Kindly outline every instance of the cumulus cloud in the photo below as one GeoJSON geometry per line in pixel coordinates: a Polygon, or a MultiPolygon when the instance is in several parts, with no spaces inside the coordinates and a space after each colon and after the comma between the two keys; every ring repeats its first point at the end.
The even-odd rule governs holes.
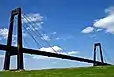
{"type": "Polygon", "coordinates": [[[90,33],[94,31],[94,28],[92,27],[87,27],[81,31],[83,32],[81,33],[90,33]]]}
{"type": "Polygon", "coordinates": [[[105,13],[110,14],[114,14],[114,6],[112,6],[110,7],[106,9],[105,8],[105,13]]]}
{"type": "Polygon", "coordinates": [[[73,56],[80,53],[78,52],[80,51],[71,51],[67,52],[59,52],[59,54],[61,54],[73,56]]]}
{"type": "MultiPolygon", "coordinates": [[[[0,31],[0,39],[2,40],[3,39],[7,39],[8,35],[8,29],[6,28],[1,28],[0,31]]],[[[13,34],[12,39],[14,42],[15,35],[14,36],[13,34]]]]}
{"type": "Polygon", "coordinates": [[[28,21],[26,19],[27,19],[31,22],[42,21],[43,20],[43,16],[42,16],[38,13],[33,13],[24,15],[22,13],[22,19],[23,23],[28,23],[28,21]],[[26,16],[28,18],[25,19],[26,16]]]}
{"type": "Polygon", "coordinates": [[[102,31],[102,29],[96,29],[97,32],[102,31]]]}
{"type": "MultiPolygon", "coordinates": [[[[31,33],[34,32],[36,33],[37,31],[41,31],[42,27],[43,22],[44,24],[43,20],[43,16],[41,14],[37,13],[33,13],[29,14],[25,14],[27,15],[23,14],[22,17],[23,24],[27,24],[29,25],[22,25],[25,26],[27,30],[31,32],[31,33]],[[29,23],[30,24],[28,24],[28,23],[29,23]]],[[[49,41],[50,39],[50,37],[46,34],[38,32],[40,33],[42,37],[39,37],[43,40],[49,41]]]]}
{"type": "MultiPolygon", "coordinates": [[[[31,31],[32,29],[32,31],[41,30],[42,28],[42,26],[43,22],[37,22],[34,24],[35,23],[30,24],[29,23],[27,27],[26,25],[26,29],[31,31]]],[[[24,24],[24,26],[25,26],[25,25],[24,24]]]]}
{"type": "Polygon", "coordinates": [[[67,53],[69,54],[67,55],[72,55],[79,54],[79,51],[72,51],[67,53]]]}
{"type": "Polygon", "coordinates": [[[98,19],[97,19],[93,22],[93,26],[92,27],[88,27],[83,30],[82,29],[82,33],[90,33],[94,31],[98,32],[103,30],[103,28],[106,32],[114,34],[114,20],[113,22],[114,18],[114,6],[112,6],[110,7],[106,9],[105,8],[105,13],[108,15],[102,18],[98,19]]]}
{"type": "Polygon", "coordinates": [[[110,7],[106,9],[105,8],[105,13],[108,15],[106,17],[99,19],[96,20],[93,25],[94,27],[103,29],[107,32],[114,34],[114,20],[113,22],[114,18],[114,6],[112,6],[110,7]]]}
{"type": "Polygon", "coordinates": [[[47,47],[47,48],[43,47],[38,50],[41,50],[42,51],[52,52],[52,53],[55,53],[55,51],[57,52],[63,51],[62,48],[60,48],[59,46],[47,47]],[[53,49],[55,49],[53,50],[53,49]],[[56,50],[54,51],[54,50],[56,50]]]}
{"type": "MultiPolygon", "coordinates": [[[[36,33],[37,31],[40,31],[42,29],[42,24],[45,23],[43,22],[43,16],[40,15],[39,13],[31,13],[31,14],[22,15],[22,18],[24,18],[22,20],[23,21],[23,24],[29,23],[28,26],[22,25],[25,26],[28,31],[30,31],[30,32],[35,32],[36,33]],[[36,32],[35,31],[36,31],[36,32]]],[[[40,33],[42,35],[42,37],[40,37],[43,40],[49,41],[50,40],[50,37],[47,34],[44,34],[44,33],[40,33]]]]}
{"type": "Polygon", "coordinates": [[[1,28],[0,31],[0,36],[4,39],[6,39],[8,36],[8,29],[6,28],[1,28]]]}
{"type": "Polygon", "coordinates": [[[50,41],[50,37],[46,34],[42,34],[42,35],[41,39],[43,40],[50,41]]]}
{"type": "MultiPolygon", "coordinates": [[[[64,52],[62,48],[58,46],[47,47],[47,48],[45,47],[40,48],[39,50],[41,50],[41,51],[46,51],[46,52],[56,53],[57,52],[58,54],[64,54],[64,55],[76,55],[76,54],[79,54],[79,51],[70,51],[70,52],[64,52]],[[53,49],[55,49],[53,50],[53,49]],[[54,50],[56,50],[54,51],[54,50]],[[57,51],[55,52],[55,51],[57,51]]],[[[40,55],[32,55],[33,58],[35,59],[57,59],[53,57],[41,56],[40,55]]]]}
{"type": "Polygon", "coordinates": [[[30,14],[25,14],[27,15],[23,14],[22,15],[22,22],[26,28],[28,30],[36,31],[37,30],[41,30],[42,28],[42,24],[44,23],[43,20],[43,16],[38,13],[32,13],[30,14]],[[26,23],[27,25],[26,27],[25,25],[26,23]],[[29,24],[28,25],[28,23],[29,23],[29,24]]]}
{"type": "Polygon", "coordinates": [[[106,32],[113,33],[114,33],[114,20],[113,22],[114,18],[114,14],[110,14],[112,15],[108,15],[107,17],[99,19],[100,20],[95,21],[93,25],[94,27],[106,29],[106,32]]]}

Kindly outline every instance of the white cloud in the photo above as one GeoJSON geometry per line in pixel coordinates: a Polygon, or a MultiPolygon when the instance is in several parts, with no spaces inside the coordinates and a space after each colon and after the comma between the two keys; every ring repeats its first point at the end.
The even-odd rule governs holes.
{"type": "Polygon", "coordinates": [[[96,29],[97,32],[102,31],[102,29],[96,29]]]}
{"type": "Polygon", "coordinates": [[[37,55],[32,55],[33,59],[47,59],[49,57],[37,55]]]}
{"type": "Polygon", "coordinates": [[[27,18],[30,22],[34,22],[38,21],[36,22],[41,21],[43,20],[43,16],[42,16],[38,13],[32,13],[30,14],[22,15],[22,22],[24,23],[28,23],[28,21],[26,20],[27,18]],[[26,19],[25,18],[26,15],[26,19]]]}
{"type": "Polygon", "coordinates": [[[23,25],[27,28],[27,30],[31,30],[34,31],[42,29],[42,24],[44,23],[43,20],[43,16],[42,16],[38,13],[32,13],[30,14],[22,15],[22,20],[23,24],[25,24],[29,23],[28,26],[23,25]],[[26,18],[25,19],[25,17],[26,17],[26,18]]]}
{"type": "Polygon", "coordinates": [[[83,32],[81,33],[90,33],[94,31],[94,28],[92,27],[87,27],[81,31],[83,32]]]}
{"type": "Polygon", "coordinates": [[[44,34],[43,33],[41,39],[43,40],[50,41],[50,37],[48,35],[44,34]]]}
{"type": "Polygon", "coordinates": [[[67,55],[74,55],[79,53],[79,51],[72,51],[67,53],[69,54],[67,55]]]}
{"type": "Polygon", "coordinates": [[[112,6],[110,7],[106,9],[105,8],[105,13],[110,14],[114,14],[114,6],[112,6]]]}
{"type": "MultiPolygon", "coordinates": [[[[8,35],[8,29],[6,28],[0,28],[0,39],[2,40],[3,39],[7,39],[8,35]]],[[[13,34],[12,37],[12,41],[15,42],[16,40],[15,39],[17,38],[17,34],[13,34]]],[[[22,32],[22,34],[24,37],[28,35],[24,32],[22,32]]]]}
{"type": "Polygon", "coordinates": [[[108,15],[102,18],[98,19],[97,19],[93,22],[93,26],[92,27],[88,27],[83,30],[82,29],[82,33],[89,33],[94,31],[98,32],[103,30],[104,28],[105,32],[106,32],[114,34],[114,20],[113,22],[114,18],[114,6],[112,6],[110,7],[106,9],[105,8],[105,13],[108,15]]]}
{"type": "MultiPolygon", "coordinates": [[[[34,24],[35,23],[31,24],[30,23],[27,27],[26,25],[26,29],[32,31],[30,30],[36,31],[37,30],[41,30],[42,28],[42,26],[43,22],[37,22],[34,24]]],[[[25,25],[24,24],[24,26],[25,26],[25,25]]]]}
{"type": "MultiPolygon", "coordinates": [[[[1,39],[0,37],[1,41],[3,39],[7,39],[8,35],[8,29],[6,28],[2,28],[0,29],[0,33],[1,39]]],[[[15,35],[14,36],[13,34],[12,39],[14,42],[15,35]]]]}
{"type": "Polygon", "coordinates": [[[16,46],[17,48],[17,42],[13,42],[13,45],[11,46],[16,46]]]}
{"type": "Polygon", "coordinates": [[[59,54],[69,55],[72,56],[80,53],[78,52],[80,51],[72,51],[68,52],[59,52],[59,54]]]}
{"type": "Polygon", "coordinates": [[[106,17],[99,19],[95,21],[93,26],[100,28],[108,28],[108,27],[113,25],[114,23],[113,21],[114,17],[114,13],[113,15],[109,15],[106,17]]]}
{"type": "Polygon", "coordinates": [[[47,48],[43,47],[38,50],[41,50],[42,51],[52,52],[52,53],[55,53],[55,51],[58,52],[62,51],[62,49],[59,46],[47,47],[47,48]],[[55,49],[53,50],[53,49],[55,49]],[[54,50],[56,50],[54,51],[54,50]]]}
{"type": "Polygon", "coordinates": [[[8,37],[8,29],[6,28],[1,28],[0,31],[0,36],[4,37],[2,38],[5,39],[8,37]]]}
{"type": "Polygon", "coordinates": [[[59,40],[62,39],[58,37],[56,38],[55,39],[55,40],[59,40]]]}
{"type": "Polygon", "coordinates": [[[70,35],[68,36],[60,37],[56,37],[55,40],[64,40],[65,41],[73,37],[74,36],[70,35]]]}
{"type": "Polygon", "coordinates": [[[98,19],[94,22],[93,26],[97,28],[105,29],[107,33],[108,32],[114,34],[114,7],[110,7],[106,9],[105,12],[105,13],[109,14],[105,17],[100,19],[98,19]]]}
{"type": "Polygon", "coordinates": [[[58,33],[56,32],[51,33],[54,35],[58,33]]]}

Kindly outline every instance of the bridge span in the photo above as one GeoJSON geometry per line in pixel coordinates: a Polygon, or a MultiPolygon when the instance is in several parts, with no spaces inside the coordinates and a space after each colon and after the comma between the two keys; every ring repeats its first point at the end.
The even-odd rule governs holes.
{"type": "MultiPolygon", "coordinates": [[[[96,61],[88,59],[77,57],[66,55],[55,53],[48,52],[44,51],[36,50],[24,48],[22,48],[22,53],[32,54],[36,55],[40,55],[44,56],[53,57],[59,58],[72,60],[84,62],[91,63],[96,63],[98,65],[111,65],[111,64],[99,62],[100,61],[96,61]]],[[[17,55],[18,53],[17,54],[18,48],[13,46],[9,47],[9,48],[6,46],[8,45],[4,45],[0,44],[0,50],[2,50],[6,51],[7,49],[7,47],[9,50],[11,54],[11,57],[13,55],[17,55]]]]}

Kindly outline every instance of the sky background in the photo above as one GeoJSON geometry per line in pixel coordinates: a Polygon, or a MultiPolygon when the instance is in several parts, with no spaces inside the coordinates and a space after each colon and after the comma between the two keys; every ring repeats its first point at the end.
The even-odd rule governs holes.
{"type": "MultiPolygon", "coordinates": [[[[105,61],[114,64],[114,54],[113,49],[114,51],[114,45],[113,41],[114,37],[114,0],[63,0],[16,0],[18,1],[12,0],[2,0],[0,3],[0,44],[6,44],[7,35],[8,33],[8,29],[10,14],[11,10],[21,6],[22,10],[22,18],[23,26],[25,26],[28,31],[40,42],[41,46],[37,46],[36,44],[23,27],[23,46],[27,48],[34,49],[44,50],[48,52],[53,52],[52,48],[57,51],[57,53],[69,55],[82,57],[86,58],[93,59],[93,44],[96,42],[100,42],[102,45],[104,57],[105,61]],[[33,23],[34,22],[38,24],[36,25],[32,24],[35,28],[36,29],[31,28],[28,22],[24,17],[24,15],[31,19],[31,20],[28,21],[33,23]],[[36,31],[34,32],[40,32],[42,36],[43,37],[38,37],[32,32],[36,31]],[[44,39],[50,43],[51,47],[48,46],[44,41],[44,39]]],[[[24,61],[25,69],[36,69],[57,68],[78,67],[92,66],[92,64],[87,64],[87,63],[71,61],[45,57],[33,55],[24,54],[24,61]]],[[[4,51],[0,51],[0,70],[2,70],[4,61],[4,51]]],[[[11,68],[16,68],[16,56],[12,56],[11,59],[11,68]]],[[[16,20],[15,23],[13,37],[13,41],[12,45],[16,45],[16,20]]],[[[99,61],[99,57],[98,55],[98,59],[99,61]]]]}

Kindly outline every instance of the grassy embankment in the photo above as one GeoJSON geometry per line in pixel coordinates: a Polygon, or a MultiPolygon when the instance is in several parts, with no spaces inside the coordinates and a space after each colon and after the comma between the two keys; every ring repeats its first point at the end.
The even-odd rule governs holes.
{"type": "Polygon", "coordinates": [[[114,77],[114,66],[101,66],[103,67],[100,66],[98,67],[88,67],[76,68],[72,68],[58,69],[53,69],[43,70],[39,70],[25,71],[21,71],[19,72],[20,71],[15,72],[17,71],[1,71],[0,73],[0,77],[114,77]]]}

